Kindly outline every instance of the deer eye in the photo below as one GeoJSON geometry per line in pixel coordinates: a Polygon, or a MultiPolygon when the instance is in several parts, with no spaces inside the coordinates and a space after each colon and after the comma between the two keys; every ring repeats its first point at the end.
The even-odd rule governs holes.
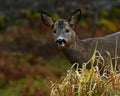
{"type": "Polygon", "coordinates": [[[67,33],[69,33],[69,30],[67,29],[64,31],[67,33]]]}
{"type": "Polygon", "coordinates": [[[56,33],[56,30],[53,30],[54,33],[56,33]]]}

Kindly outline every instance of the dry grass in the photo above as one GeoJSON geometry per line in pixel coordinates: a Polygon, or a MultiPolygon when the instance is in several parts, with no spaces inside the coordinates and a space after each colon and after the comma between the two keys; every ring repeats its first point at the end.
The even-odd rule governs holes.
{"type": "MultiPolygon", "coordinates": [[[[120,73],[117,73],[114,69],[112,65],[110,67],[109,74],[105,74],[107,73],[105,71],[103,75],[100,75],[99,71],[97,66],[93,67],[89,70],[86,69],[85,65],[91,62],[92,66],[94,64],[96,59],[97,59],[98,62],[102,61],[103,64],[104,62],[104,60],[98,51],[99,56],[96,56],[96,53],[98,52],[95,52],[92,58],[86,63],[84,65],[81,71],[81,74],[78,70],[78,68],[77,67],[75,71],[73,67],[77,64],[74,64],[67,72],[66,76],[62,77],[59,83],[55,83],[51,82],[51,92],[50,96],[120,96],[120,73]]],[[[111,64],[111,61],[110,62],[111,64]]]]}

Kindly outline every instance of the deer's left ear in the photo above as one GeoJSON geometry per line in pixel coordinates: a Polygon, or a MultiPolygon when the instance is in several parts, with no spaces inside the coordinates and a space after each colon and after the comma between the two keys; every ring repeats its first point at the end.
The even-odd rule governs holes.
{"type": "Polygon", "coordinates": [[[72,14],[68,19],[69,24],[74,28],[76,24],[80,21],[81,14],[81,10],[79,9],[76,10],[76,11],[72,13],[72,14]]]}

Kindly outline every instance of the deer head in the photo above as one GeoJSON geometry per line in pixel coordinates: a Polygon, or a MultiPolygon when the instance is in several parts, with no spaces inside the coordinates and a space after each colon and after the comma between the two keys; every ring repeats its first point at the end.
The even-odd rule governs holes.
{"type": "Polygon", "coordinates": [[[82,10],[78,9],[76,11],[72,13],[72,14],[67,20],[61,19],[57,20],[56,22],[51,16],[44,12],[41,13],[41,16],[43,21],[46,26],[51,28],[53,32],[52,31],[54,39],[56,43],[59,48],[64,49],[72,46],[74,42],[76,37],[74,36],[76,36],[74,30],[75,25],[79,22],[81,15],[81,11],[82,10]]]}

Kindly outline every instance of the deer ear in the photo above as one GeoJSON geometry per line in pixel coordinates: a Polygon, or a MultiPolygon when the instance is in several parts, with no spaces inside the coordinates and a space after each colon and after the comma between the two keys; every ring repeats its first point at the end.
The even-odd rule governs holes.
{"type": "Polygon", "coordinates": [[[46,26],[51,27],[53,26],[54,22],[53,18],[51,16],[44,12],[41,13],[41,17],[43,21],[43,22],[46,26]]]}
{"type": "Polygon", "coordinates": [[[76,11],[72,13],[73,14],[69,17],[68,21],[69,23],[72,27],[76,27],[75,26],[80,20],[81,15],[81,11],[82,10],[78,9],[76,11]]]}

